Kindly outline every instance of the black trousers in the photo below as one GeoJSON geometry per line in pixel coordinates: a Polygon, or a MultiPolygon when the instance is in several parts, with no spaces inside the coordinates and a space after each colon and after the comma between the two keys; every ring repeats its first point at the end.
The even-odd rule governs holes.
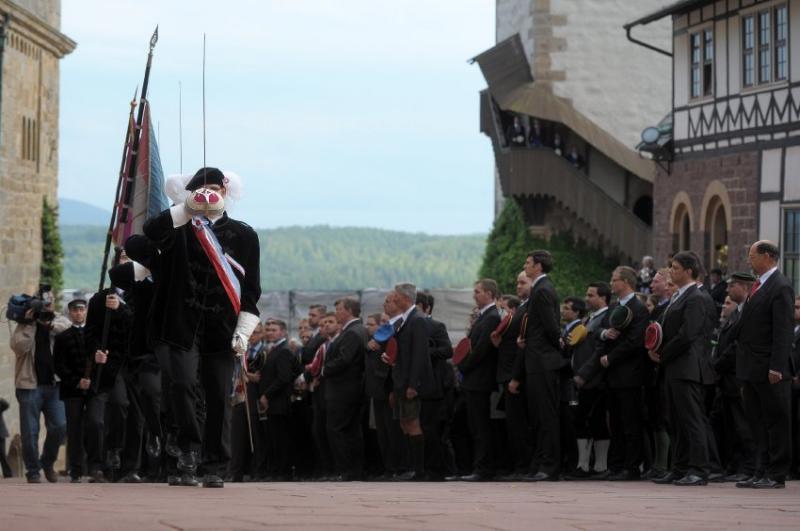
{"type": "Polygon", "coordinates": [[[607,396],[611,433],[608,461],[608,468],[615,472],[626,470],[638,474],[642,460],[643,448],[642,387],[608,388],[607,396]]]}
{"type": "Polygon", "coordinates": [[[122,367],[119,371],[116,376],[114,385],[108,392],[106,408],[106,424],[107,428],[106,445],[106,450],[121,450],[125,448],[128,432],[128,419],[130,406],[130,402],[126,385],[125,376],[126,368],[122,367]]]}
{"type": "Polygon", "coordinates": [[[121,373],[128,405],[125,409],[126,418],[123,468],[125,472],[138,472],[141,467],[141,459],[145,430],[155,436],[161,436],[160,412],[161,408],[161,379],[159,371],[153,371],[143,372],[126,369],[121,373]]]}
{"type": "Polygon", "coordinates": [[[327,405],[324,398],[324,387],[319,387],[311,394],[312,398],[312,410],[313,414],[312,421],[312,433],[316,449],[317,461],[316,474],[319,476],[328,476],[334,472],[334,464],[333,457],[327,431],[327,405]]]}
{"type": "Polygon", "coordinates": [[[466,402],[467,418],[473,446],[473,473],[489,476],[493,475],[495,471],[494,467],[493,442],[491,426],[491,404],[490,399],[491,391],[476,391],[464,390],[464,394],[466,402]]]}
{"type": "Polygon", "coordinates": [[[593,389],[580,389],[578,392],[578,404],[573,411],[573,416],[576,438],[583,439],[600,440],[609,439],[608,425],[607,420],[607,398],[605,389],[593,389]]]}
{"type": "Polygon", "coordinates": [[[722,436],[719,440],[724,463],[729,473],[737,473],[754,474],[756,453],[755,444],[749,422],[746,415],[742,401],[741,388],[737,379],[732,375],[722,375],[719,384],[719,402],[722,420],[722,436]]]}
{"type": "Polygon", "coordinates": [[[275,479],[292,479],[291,461],[290,459],[292,442],[291,435],[291,428],[290,417],[286,415],[270,415],[265,422],[267,437],[267,474],[275,479]]]}
{"type": "Polygon", "coordinates": [[[518,394],[509,393],[507,389],[508,382],[501,382],[505,412],[505,425],[508,442],[508,448],[511,454],[510,460],[514,472],[526,473],[532,457],[532,448],[531,433],[529,426],[524,384],[518,394]]]}
{"type": "Polygon", "coordinates": [[[441,438],[443,421],[444,401],[441,399],[431,399],[427,400],[423,400],[420,415],[421,428],[425,437],[425,468],[428,473],[443,477],[446,475],[446,468],[444,462],[444,446],[441,438]]]}
{"type": "Polygon", "coordinates": [[[326,424],[328,440],[333,458],[334,466],[337,473],[352,478],[360,478],[363,473],[363,464],[364,446],[360,418],[360,403],[328,402],[326,406],[326,424]]]}
{"type": "Polygon", "coordinates": [[[532,472],[540,471],[554,477],[560,475],[561,459],[561,426],[560,397],[561,377],[558,370],[532,373],[527,373],[525,386],[531,425],[535,431],[535,438],[536,444],[530,468],[532,472]]]}
{"type": "Polygon", "coordinates": [[[313,477],[316,458],[316,451],[312,434],[313,422],[313,411],[311,405],[311,393],[303,392],[302,398],[291,403],[291,435],[292,441],[290,458],[295,469],[295,480],[313,477]]]}
{"type": "Polygon", "coordinates": [[[83,472],[84,448],[86,452],[88,472],[92,473],[103,468],[103,450],[105,422],[105,412],[107,397],[107,393],[94,394],[90,392],[89,396],[68,398],[63,399],[67,423],[67,450],[70,476],[74,478],[81,476],[83,472]]]}
{"type": "Polygon", "coordinates": [[[756,475],[763,475],[772,479],[782,481],[789,474],[792,460],[791,407],[791,380],[784,380],[775,384],[744,382],[742,388],[744,409],[747,414],[756,445],[756,475]]]}
{"type": "Polygon", "coordinates": [[[691,473],[706,478],[710,470],[708,447],[707,420],[704,407],[704,389],[700,383],[685,380],[671,379],[666,381],[669,401],[669,423],[671,430],[670,434],[673,447],[673,471],[680,475],[691,473]]]}
{"type": "Polygon", "coordinates": [[[178,444],[183,452],[202,450],[202,469],[205,474],[224,475],[230,459],[230,434],[231,412],[230,398],[232,387],[234,360],[230,353],[210,353],[201,355],[196,346],[188,351],[179,350],[164,344],[156,346],[156,354],[162,369],[167,373],[171,382],[169,394],[173,418],[177,428],[178,444]],[[197,409],[198,405],[197,386],[199,380],[205,406],[205,422],[201,422],[197,409]]]}
{"type": "Polygon", "coordinates": [[[261,430],[257,412],[258,384],[248,382],[247,386],[250,414],[250,424],[248,424],[247,413],[247,408],[244,402],[233,406],[231,424],[231,459],[229,465],[229,475],[240,481],[245,474],[254,477],[266,474],[266,443],[263,430],[261,430]],[[250,440],[250,429],[252,429],[253,443],[253,451],[251,451],[250,440]]]}
{"type": "Polygon", "coordinates": [[[387,400],[378,400],[372,399],[378,444],[380,449],[385,474],[394,474],[403,472],[408,469],[408,459],[404,436],[397,420],[393,418],[393,412],[387,400]]]}

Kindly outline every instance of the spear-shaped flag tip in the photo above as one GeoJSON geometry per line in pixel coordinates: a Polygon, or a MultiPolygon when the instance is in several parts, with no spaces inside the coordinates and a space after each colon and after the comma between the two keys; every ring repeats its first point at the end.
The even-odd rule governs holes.
{"type": "Polygon", "coordinates": [[[155,46],[158,40],[158,25],[157,25],[153,34],[150,40],[150,49],[152,50],[155,46]]]}

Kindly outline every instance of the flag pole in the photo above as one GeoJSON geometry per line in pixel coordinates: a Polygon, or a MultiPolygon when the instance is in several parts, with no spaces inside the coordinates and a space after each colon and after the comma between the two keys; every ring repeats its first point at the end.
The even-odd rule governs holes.
{"type": "Polygon", "coordinates": [[[133,113],[137,103],[138,85],[137,85],[133,98],[130,103],[131,108],[129,114],[128,127],[124,144],[117,185],[115,193],[113,206],[105,243],[103,259],[101,267],[100,280],[98,291],[102,291],[104,284],[108,258],[112,239],[120,196],[120,193],[124,176],[125,163],[128,155],[128,151],[131,141],[130,135],[134,133],[131,127],[133,120],[133,113]]]}
{"type": "MultiPolygon", "coordinates": [[[[128,184],[123,188],[124,196],[121,201],[120,223],[126,223],[129,212],[135,184],[135,174],[137,166],[139,144],[141,133],[143,117],[153,53],[154,48],[158,39],[158,27],[157,25],[149,43],[149,49],[142,90],[140,97],[137,120],[134,126],[131,150],[130,163],[118,183],[119,188],[123,180],[123,175],[128,184]]],[[[107,307],[105,310],[103,327],[99,350],[106,351],[107,349],[111,318],[111,312],[107,307]]],[[[101,269],[101,278],[98,293],[103,291],[111,241],[111,230],[107,237],[103,262],[101,269]]],[[[97,374],[93,385],[94,391],[98,392],[104,364],[98,364],[97,374]]],[[[112,231],[114,219],[112,215],[112,231]]],[[[113,289],[113,282],[111,288],[113,289]]]]}
{"type": "Polygon", "coordinates": [[[133,140],[132,155],[130,163],[126,172],[126,178],[128,181],[128,185],[125,190],[120,218],[122,223],[126,223],[127,221],[135,186],[135,175],[138,159],[138,147],[139,147],[144,109],[146,103],[146,99],[153,54],[153,50],[158,40],[158,25],[150,39],[148,57],[145,72],[137,118],[135,135],[133,140]]]}

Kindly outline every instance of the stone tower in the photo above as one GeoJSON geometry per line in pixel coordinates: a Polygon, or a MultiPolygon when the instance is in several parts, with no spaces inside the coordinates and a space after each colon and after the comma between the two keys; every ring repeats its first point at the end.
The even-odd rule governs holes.
{"type": "MultiPolygon", "coordinates": [[[[59,60],[75,48],[76,43],[60,32],[61,0],[0,0],[0,301],[3,306],[12,293],[33,292],[38,286],[42,248],[41,241],[41,218],[43,196],[50,204],[57,205],[59,89],[59,60]]],[[[12,434],[18,431],[18,417],[14,395],[14,356],[9,347],[9,327],[4,322],[0,328],[0,397],[6,398],[13,406],[5,417],[12,434]]]]}

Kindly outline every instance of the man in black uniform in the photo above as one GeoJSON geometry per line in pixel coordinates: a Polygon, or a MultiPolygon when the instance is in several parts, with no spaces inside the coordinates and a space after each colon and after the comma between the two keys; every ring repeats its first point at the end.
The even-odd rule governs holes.
{"type": "Polygon", "coordinates": [[[259,240],[254,230],[242,222],[229,218],[224,209],[224,199],[232,179],[216,168],[201,168],[184,188],[190,192],[184,204],[177,204],[144,224],[144,232],[160,249],[161,276],[157,280],[152,309],[150,330],[160,364],[171,380],[169,394],[175,421],[178,425],[178,444],[182,453],[177,464],[183,473],[181,484],[197,485],[198,452],[203,449],[202,463],[205,474],[203,485],[207,487],[224,487],[222,478],[230,457],[229,435],[230,421],[230,400],[234,360],[232,352],[243,355],[250,335],[259,321],[257,305],[260,295],[259,240]],[[198,374],[207,408],[205,425],[202,429],[197,419],[195,390],[198,374]]]}
{"type": "Polygon", "coordinates": [[[91,391],[91,375],[93,367],[93,353],[90,349],[85,333],[85,326],[87,307],[86,299],[76,298],[68,303],[68,313],[73,326],[55,336],[53,355],[55,374],[60,378],[60,397],[65,407],[67,423],[67,451],[69,463],[69,474],[73,483],[81,482],[84,453],[85,448],[90,475],[102,469],[103,459],[102,455],[105,403],[98,394],[91,391]]]}

